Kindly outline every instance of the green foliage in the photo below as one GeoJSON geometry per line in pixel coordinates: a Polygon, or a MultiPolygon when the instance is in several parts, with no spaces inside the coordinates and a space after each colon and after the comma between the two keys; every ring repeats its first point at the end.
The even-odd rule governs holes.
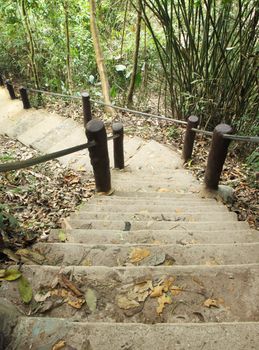
{"type": "MultiPolygon", "coordinates": [[[[258,130],[254,122],[258,114],[259,105],[257,68],[258,62],[258,36],[256,30],[259,21],[258,0],[181,0],[177,1],[141,0],[143,13],[138,70],[135,82],[135,88],[141,102],[146,104],[148,91],[153,98],[162,92],[161,101],[168,97],[165,109],[171,108],[172,114],[184,119],[191,114],[199,115],[202,126],[213,128],[217,123],[224,122],[231,123],[235,130],[247,134],[258,135],[258,130]]],[[[133,56],[135,45],[136,1],[103,0],[97,2],[97,12],[98,24],[110,86],[110,95],[116,102],[125,100],[133,67],[133,56]]],[[[41,0],[25,0],[35,48],[35,59],[41,86],[51,90],[64,92],[68,91],[66,62],[67,58],[64,0],[45,1],[41,0]]],[[[82,0],[72,0],[68,2],[68,16],[72,78],[74,91],[89,90],[92,95],[101,96],[99,80],[90,30],[89,2],[82,0]]],[[[20,0],[6,0],[0,3],[1,20],[0,25],[1,36],[0,47],[0,72],[9,77],[15,77],[28,84],[34,80],[30,58],[30,50],[21,13],[20,0]]],[[[38,106],[38,100],[33,104],[38,106]]]]}
{"type": "Polygon", "coordinates": [[[18,221],[16,219],[10,212],[9,207],[6,205],[0,204],[0,232],[3,231],[5,232],[10,231],[14,231],[18,229],[19,227],[18,221]]]}
{"type": "Polygon", "coordinates": [[[177,139],[175,138],[179,137],[179,129],[176,127],[172,125],[173,126],[170,126],[167,130],[167,137],[171,138],[172,139],[177,139]]]}
{"type": "Polygon", "coordinates": [[[250,169],[256,172],[259,172],[259,149],[257,149],[253,151],[247,159],[246,162],[250,169]]]}
{"type": "Polygon", "coordinates": [[[170,93],[172,110],[181,118],[194,113],[200,116],[204,125],[213,127],[222,121],[233,124],[238,130],[244,122],[255,120],[258,112],[258,85],[256,68],[257,62],[257,46],[258,42],[256,32],[259,18],[258,11],[258,0],[234,0],[178,1],[142,0],[142,5],[145,19],[155,43],[169,88],[170,93]],[[164,37],[158,35],[157,22],[162,26],[164,37]]]}

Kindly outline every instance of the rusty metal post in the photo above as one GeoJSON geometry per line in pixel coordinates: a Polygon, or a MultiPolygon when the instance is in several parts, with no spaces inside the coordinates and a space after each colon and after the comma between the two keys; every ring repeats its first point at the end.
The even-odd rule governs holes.
{"type": "Polygon", "coordinates": [[[112,124],[113,136],[119,136],[114,139],[113,140],[114,160],[114,167],[120,169],[124,169],[124,150],[123,146],[124,132],[123,125],[121,122],[117,122],[112,124]]]}
{"type": "Polygon", "coordinates": [[[6,80],[6,86],[9,93],[10,97],[12,100],[16,99],[16,97],[12,83],[11,84],[10,80],[6,80]]]}
{"type": "Polygon", "coordinates": [[[4,81],[2,75],[0,75],[0,86],[4,86],[4,81]]]}
{"type": "Polygon", "coordinates": [[[31,107],[29,100],[28,95],[27,89],[24,87],[22,87],[18,90],[20,91],[20,95],[22,100],[24,109],[30,109],[31,107]]]}
{"type": "Polygon", "coordinates": [[[220,124],[215,127],[213,134],[211,147],[208,158],[206,170],[205,175],[205,184],[206,188],[213,190],[217,190],[221,174],[225,160],[227,155],[228,147],[231,141],[231,140],[223,138],[223,134],[231,134],[233,131],[232,127],[226,124],[220,124]]]}
{"type": "Polygon", "coordinates": [[[83,92],[81,93],[83,109],[84,124],[85,128],[87,124],[90,120],[92,120],[91,108],[90,97],[88,93],[87,92],[83,92]]]}
{"type": "Polygon", "coordinates": [[[184,160],[184,162],[186,162],[191,159],[194,143],[195,138],[196,134],[195,131],[190,130],[193,128],[197,128],[199,122],[199,118],[196,116],[190,116],[188,119],[188,121],[186,129],[184,143],[182,156],[184,160]]]}
{"type": "Polygon", "coordinates": [[[89,152],[92,166],[93,166],[94,175],[95,179],[96,189],[97,192],[103,192],[108,193],[111,189],[111,180],[109,160],[107,140],[107,136],[104,124],[101,120],[95,119],[88,122],[86,126],[86,135],[89,141],[95,141],[96,145],[89,148],[89,152]]]}

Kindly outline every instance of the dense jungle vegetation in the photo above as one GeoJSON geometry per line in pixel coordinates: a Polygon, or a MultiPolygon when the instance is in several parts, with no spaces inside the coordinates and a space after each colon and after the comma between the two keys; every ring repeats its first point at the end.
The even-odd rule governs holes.
{"type": "Polygon", "coordinates": [[[120,104],[146,109],[152,107],[157,112],[184,119],[191,114],[197,114],[201,119],[201,125],[209,130],[222,121],[232,124],[237,132],[245,134],[258,135],[258,38],[259,0],[77,0],[5,0],[0,3],[1,20],[0,25],[0,72],[6,77],[33,86],[60,92],[75,93],[84,90],[90,91],[91,95],[120,104]]]}

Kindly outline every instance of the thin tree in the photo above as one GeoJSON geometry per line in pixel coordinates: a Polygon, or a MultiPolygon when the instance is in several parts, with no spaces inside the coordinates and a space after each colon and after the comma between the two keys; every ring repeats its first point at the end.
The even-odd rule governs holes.
{"type": "Polygon", "coordinates": [[[135,85],[136,78],[138,65],[138,60],[140,43],[141,23],[142,16],[141,5],[141,0],[138,0],[137,7],[136,6],[137,14],[136,32],[135,41],[135,48],[133,64],[133,69],[130,82],[128,94],[127,99],[127,103],[128,105],[132,105],[133,101],[133,96],[135,85]]]}
{"type": "Polygon", "coordinates": [[[21,0],[21,9],[23,21],[25,28],[29,45],[29,49],[30,53],[29,55],[30,59],[32,72],[35,83],[36,88],[39,89],[40,86],[38,72],[37,66],[35,58],[35,47],[33,39],[32,32],[28,15],[26,7],[25,0],[21,0]]]}
{"type": "Polygon", "coordinates": [[[73,83],[72,78],[71,59],[70,41],[69,22],[69,15],[68,0],[64,0],[63,4],[65,17],[65,26],[66,46],[66,59],[67,79],[67,88],[70,93],[72,88],[73,83]]]}
{"type": "MultiPolygon", "coordinates": [[[[95,56],[98,70],[101,82],[102,90],[104,101],[105,103],[109,105],[111,104],[109,92],[109,84],[108,80],[107,73],[104,61],[103,54],[100,42],[100,37],[96,19],[96,4],[95,0],[91,0],[89,1],[90,7],[90,26],[92,37],[95,52],[95,56]]],[[[114,110],[110,107],[106,106],[105,109],[106,113],[114,114],[114,110]]]]}

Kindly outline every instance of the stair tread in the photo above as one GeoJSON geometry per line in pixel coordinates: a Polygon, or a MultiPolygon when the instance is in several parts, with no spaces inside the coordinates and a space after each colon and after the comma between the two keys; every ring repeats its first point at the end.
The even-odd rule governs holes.
{"type": "Polygon", "coordinates": [[[12,350],[40,349],[43,343],[46,348],[52,348],[61,338],[65,341],[67,345],[78,350],[94,349],[117,350],[127,349],[136,350],[148,350],[153,349],[155,343],[160,349],[167,350],[171,350],[174,343],[176,349],[209,350],[235,349],[236,350],[251,349],[256,349],[259,342],[259,323],[255,322],[225,323],[206,323],[157,324],[149,325],[141,323],[118,323],[114,324],[108,323],[75,322],[60,318],[40,318],[34,317],[26,318],[22,317],[19,321],[15,331],[19,334],[19,339],[14,339],[12,345],[12,350]]]}
{"type": "Polygon", "coordinates": [[[251,243],[207,244],[195,244],[195,240],[194,243],[185,245],[179,244],[157,245],[141,244],[143,245],[133,244],[126,245],[114,244],[104,244],[92,245],[76,243],[39,243],[35,245],[33,249],[46,257],[45,264],[50,265],[58,265],[67,266],[72,265],[111,266],[132,266],[181,265],[222,265],[232,265],[236,263],[240,264],[259,263],[259,243],[251,243]],[[131,261],[131,254],[140,250],[150,255],[140,261],[135,263],[131,261]]]}
{"type": "Polygon", "coordinates": [[[189,232],[176,230],[173,231],[169,230],[159,230],[159,235],[156,230],[123,231],[115,230],[100,230],[90,229],[92,230],[81,229],[67,230],[57,229],[51,231],[48,237],[49,242],[54,241],[60,242],[59,235],[61,231],[65,236],[68,242],[101,244],[106,243],[137,243],[135,244],[144,243],[154,244],[154,242],[167,244],[179,242],[186,244],[194,240],[196,243],[224,243],[247,242],[259,242],[259,232],[255,230],[242,230],[238,231],[234,230],[222,231],[211,230],[207,231],[191,230],[189,232]]]}
{"type": "MultiPolygon", "coordinates": [[[[202,230],[219,229],[225,230],[227,229],[238,230],[249,228],[248,223],[243,221],[237,221],[233,219],[222,222],[216,221],[189,222],[181,221],[160,221],[148,220],[142,221],[142,220],[130,222],[131,226],[130,230],[150,229],[155,230],[168,229],[173,231],[175,229],[198,229],[202,230]]],[[[75,219],[71,220],[66,220],[71,227],[68,228],[105,229],[114,229],[125,230],[127,225],[128,219],[127,221],[119,220],[86,220],[75,219]]]]}
{"type": "MultiPolygon", "coordinates": [[[[61,269],[64,274],[72,273],[75,285],[85,294],[89,287],[93,290],[97,298],[97,309],[92,312],[87,311],[88,307],[84,304],[81,309],[75,309],[66,303],[48,311],[45,315],[51,317],[66,317],[78,321],[101,322],[126,322],[157,323],[161,322],[178,323],[180,316],[181,322],[201,322],[197,314],[202,314],[207,322],[234,322],[259,321],[258,303],[259,297],[259,264],[248,264],[244,265],[195,266],[119,267],[120,268],[71,266],[61,269]],[[148,296],[145,302],[139,302],[139,309],[124,310],[120,305],[120,298],[128,297],[137,284],[147,281],[154,286],[166,282],[170,277],[173,281],[173,285],[182,290],[179,294],[172,296],[172,304],[166,306],[160,316],[157,312],[158,299],[148,296]],[[204,302],[210,298],[217,299],[219,303],[218,307],[205,307],[204,302]]],[[[48,266],[24,265],[21,272],[29,281],[32,287],[34,295],[41,291],[49,291],[53,282],[60,272],[60,267],[48,266]]],[[[18,290],[18,281],[11,282],[3,281],[0,290],[0,297],[8,296],[9,300],[28,314],[30,307],[21,302],[18,290]]],[[[37,311],[34,316],[41,315],[37,311]]]]}

